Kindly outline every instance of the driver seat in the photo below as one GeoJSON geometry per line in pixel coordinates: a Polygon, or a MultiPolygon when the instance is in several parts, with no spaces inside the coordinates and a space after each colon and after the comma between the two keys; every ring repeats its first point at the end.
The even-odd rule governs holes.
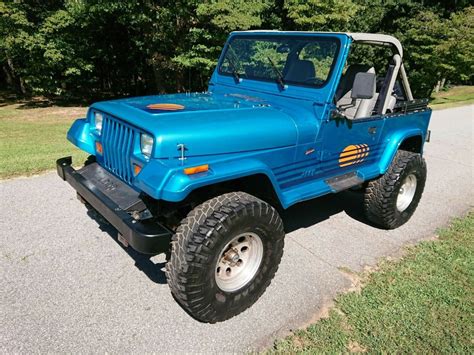
{"type": "Polygon", "coordinates": [[[314,65],[312,61],[308,60],[304,60],[296,59],[290,65],[285,75],[284,80],[287,81],[299,82],[303,82],[308,79],[314,78],[316,74],[314,65]]]}

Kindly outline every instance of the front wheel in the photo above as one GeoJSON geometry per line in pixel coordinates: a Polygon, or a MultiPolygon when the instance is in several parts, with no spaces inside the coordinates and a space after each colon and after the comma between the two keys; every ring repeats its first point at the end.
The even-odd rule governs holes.
{"type": "Polygon", "coordinates": [[[401,150],[397,153],[386,173],[377,179],[370,181],[366,189],[364,199],[364,208],[366,216],[373,223],[383,228],[392,229],[399,227],[408,221],[413,214],[417,207],[424,189],[426,178],[426,163],[420,154],[401,150]]]}
{"type": "Polygon", "coordinates": [[[284,232],[282,220],[275,209],[265,202],[251,195],[241,192],[234,192],[216,197],[196,207],[181,223],[172,239],[171,256],[166,268],[168,283],[175,298],[187,312],[200,321],[213,323],[226,320],[240,313],[255,303],[269,285],[276,272],[282,255],[284,242],[284,232]]]}

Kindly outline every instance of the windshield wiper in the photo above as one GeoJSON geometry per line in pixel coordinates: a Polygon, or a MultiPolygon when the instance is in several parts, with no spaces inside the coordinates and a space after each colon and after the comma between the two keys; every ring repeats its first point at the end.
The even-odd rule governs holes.
{"type": "Polygon", "coordinates": [[[237,82],[241,82],[240,74],[238,72],[236,67],[235,62],[234,62],[229,58],[227,58],[231,68],[232,74],[237,82]]]}
{"type": "Polygon", "coordinates": [[[280,85],[282,89],[286,89],[286,85],[282,74],[273,61],[270,57],[266,57],[269,61],[277,76],[276,80],[279,85],[280,85]]]}
{"type": "MultiPolygon", "coordinates": [[[[234,60],[229,56],[228,55],[227,59],[230,65],[232,71],[232,75],[233,75],[237,83],[240,83],[242,80],[239,73],[238,72],[236,64],[234,60]]],[[[232,45],[228,44],[228,49],[232,51],[234,56],[235,57],[236,57],[235,52],[231,46],[232,45]]]]}

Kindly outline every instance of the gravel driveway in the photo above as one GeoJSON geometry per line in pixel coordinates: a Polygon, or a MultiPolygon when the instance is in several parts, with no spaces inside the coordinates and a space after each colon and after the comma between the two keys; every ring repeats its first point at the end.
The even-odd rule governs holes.
{"type": "Polygon", "coordinates": [[[432,236],[438,226],[444,225],[452,217],[463,213],[472,207],[474,199],[473,172],[473,135],[474,105],[458,108],[434,112],[431,125],[432,141],[426,145],[425,154],[428,166],[428,178],[424,194],[415,215],[405,226],[393,231],[380,230],[365,224],[362,215],[360,195],[350,192],[325,197],[297,205],[288,210],[284,218],[289,230],[282,263],[274,281],[260,300],[246,312],[226,322],[212,325],[199,323],[186,314],[171,297],[163,271],[164,256],[149,258],[125,249],[117,242],[114,230],[89,217],[84,206],[77,201],[73,189],[53,173],[33,178],[22,178],[0,182],[0,287],[1,299],[0,352],[227,352],[260,349],[271,344],[275,338],[314,319],[335,295],[351,286],[351,282],[339,267],[347,267],[359,272],[367,265],[373,265],[381,257],[398,253],[403,245],[432,236]]]}

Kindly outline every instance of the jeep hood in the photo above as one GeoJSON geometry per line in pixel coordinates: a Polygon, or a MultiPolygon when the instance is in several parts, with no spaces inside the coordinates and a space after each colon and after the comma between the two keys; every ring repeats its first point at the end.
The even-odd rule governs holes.
{"type": "Polygon", "coordinates": [[[154,158],[175,158],[179,155],[177,144],[184,144],[186,148],[186,156],[210,155],[269,149],[295,145],[297,141],[297,131],[295,123],[289,115],[260,98],[234,94],[196,93],[198,94],[178,94],[151,96],[100,102],[91,106],[91,110],[98,110],[125,121],[141,130],[152,134],[155,138],[155,145],[153,153],[154,158]]]}

